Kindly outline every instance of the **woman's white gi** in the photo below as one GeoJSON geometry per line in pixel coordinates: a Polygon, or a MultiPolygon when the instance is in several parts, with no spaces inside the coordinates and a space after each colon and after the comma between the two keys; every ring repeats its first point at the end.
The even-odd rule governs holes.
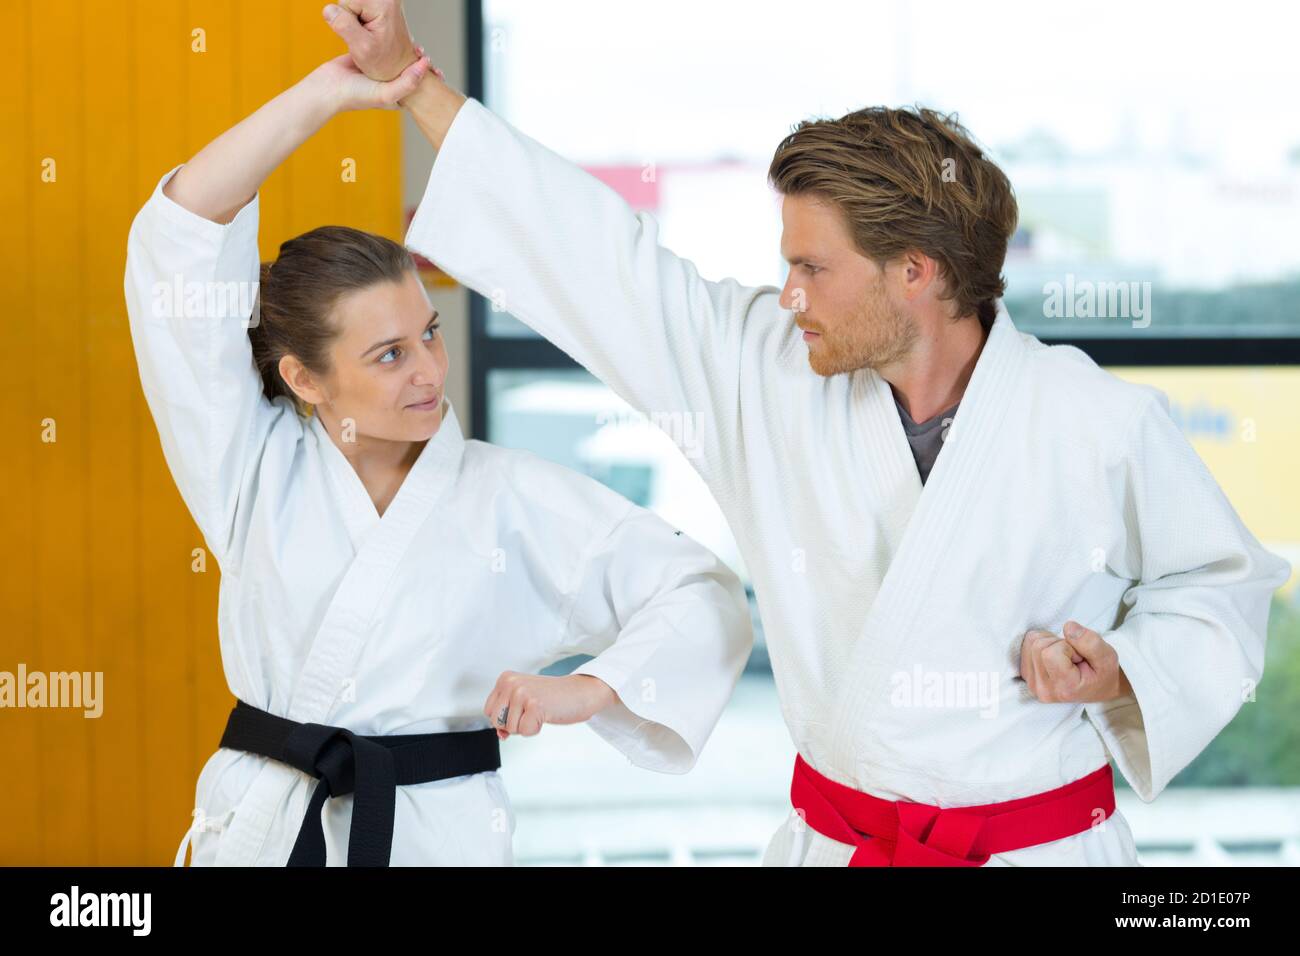
{"type": "MultiPolygon", "coordinates": [[[[742,584],[710,551],[594,480],[527,453],[464,438],[452,405],[381,518],[354,470],[314,416],[303,420],[285,398],[265,399],[247,333],[251,289],[259,277],[257,196],[225,226],[191,213],[162,193],[164,176],[130,228],[125,284],[130,324],[144,393],[158,429],[165,459],[221,573],[218,630],[225,676],[234,697],[288,719],[341,726],[363,735],[428,733],[489,727],[481,708],[502,671],[535,672],[574,653],[596,655],[576,670],[610,683],[621,699],[587,722],[638,767],[672,773],[688,772],[721,713],[752,647],[752,630],[742,584]]],[[[317,780],[283,763],[222,747],[209,758],[197,782],[195,819],[176,853],[180,864],[192,839],[192,864],[284,864],[317,780]]],[[[510,864],[514,817],[499,771],[397,788],[391,864],[510,864]]],[[[328,799],[323,818],[330,866],[345,863],[353,797],[328,799]]]]}

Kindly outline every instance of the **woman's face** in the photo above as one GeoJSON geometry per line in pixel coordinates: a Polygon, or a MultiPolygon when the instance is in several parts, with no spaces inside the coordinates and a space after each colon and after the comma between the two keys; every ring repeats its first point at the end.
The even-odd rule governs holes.
{"type": "Polygon", "coordinates": [[[345,294],[337,301],[331,319],[338,332],[331,348],[332,372],[321,382],[325,400],[314,403],[328,410],[329,417],[338,424],[346,442],[350,420],[354,425],[355,436],[396,441],[421,441],[430,438],[440,428],[448,360],[443,338],[437,328],[437,315],[415,270],[408,270],[400,281],[383,282],[345,294]]]}

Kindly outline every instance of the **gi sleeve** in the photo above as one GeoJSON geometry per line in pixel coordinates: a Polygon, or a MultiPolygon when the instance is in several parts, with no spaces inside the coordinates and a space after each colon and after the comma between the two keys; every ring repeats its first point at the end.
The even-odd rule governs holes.
{"type": "Polygon", "coordinates": [[[659,245],[659,224],[649,212],[634,212],[612,188],[522,133],[470,97],[453,118],[405,242],[463,284],[487,297],[493,308],[508,311],[572,357],[632,406],[665,430],[707,480],[738,454],[740,377],[744,347],[757,348],[754,335],[742,342],[745,320],[756,300],[775,302],[780,292],[772,287],[746,288],[731,279],[715,282],[702,279],[693,263],[659,245]]]}
{"type": "Polygon", "coordinates": [[[164,175],[131,225],[128,237],[124,285],[129,324],[144,395],[156,425],[165,459],[181,495],[212,552],[225,568],[230,557],[236,505],[248,464],[255,457],[278,411],[263,395],[261,378],[255,367],[247,329],[254,305],[260,266],[257,241],[259,209],[257,195],[227,224],[218,224],[188,210],[163,193],[163,186],[180,167],[164,175]]]}
{"type": "Polygon", "coordinates": [[[1271,597],[1290,577],[1290,564],[1264,548],[1243,523],[1202,461],[1168,413],[1168,399],[1153,388],[1151,398],[1137,412],[1123,452],[1111,472],[1111,486],[1124,523],[1112,558],[1136,583],[1123,594],[1122,607],[1127,609],[1118,628],[1100,634],[1115,650],[1134,691],[1128,697],[1086,704],[1084,709],[1139,798],[1149,803],[1214,739],[1252,694],[1263,670],[1271,597]]]}
{"type": "Polygon", "coordinates": [[[575,654],[596,655],[572,672],[597,676],[617,692],[618,700],[586,721],[590,727],[637,766],[667,773],[686,773],[692,768],[731,695],[752,649],[753,634],[745,592],[737,576],[714,554],[645,509],[633,506],[606,536],[594,545],[586,558],[556,659],[575,654]]]}

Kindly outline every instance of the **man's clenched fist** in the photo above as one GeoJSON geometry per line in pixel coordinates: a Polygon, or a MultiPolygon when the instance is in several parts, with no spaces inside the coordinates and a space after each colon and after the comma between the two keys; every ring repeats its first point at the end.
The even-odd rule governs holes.
{"type": "Polygon", "coordinates": [[[1064,636],[1058,636],[1048,631],[1032,630],[1026,633],[1021,644],[1020,674],[1036,698],[1044,702],[1094,702],[1115,699],[1132,693],[1132,688],[1122,670],[1115,650],[1096,632],[1085,628],[1073,621],[1067,621],[1063,628],[1064,636]]]}
{"type": "Polygon", "coordinates": [[[347,44],[349,52],[360,70],[373,80],[387,81],[396,77],[419,56],[405,20],[400,0],[339,0],[324,7],[322,13],[329,25],[347,44]]]}

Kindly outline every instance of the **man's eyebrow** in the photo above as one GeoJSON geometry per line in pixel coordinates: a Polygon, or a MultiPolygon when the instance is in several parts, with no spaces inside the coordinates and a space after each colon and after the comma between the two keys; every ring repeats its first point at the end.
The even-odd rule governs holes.
{"type": "MultiPolygon", "coordinates": [[[[381,341],[374,344],[361,353],[362,358],[379,348],[395,345],[402,341],[402,336],[381,341]]],[[[439,314],[437,310],[432,309],[429,321],[426,326],[437,320],[439,314]]]]}

